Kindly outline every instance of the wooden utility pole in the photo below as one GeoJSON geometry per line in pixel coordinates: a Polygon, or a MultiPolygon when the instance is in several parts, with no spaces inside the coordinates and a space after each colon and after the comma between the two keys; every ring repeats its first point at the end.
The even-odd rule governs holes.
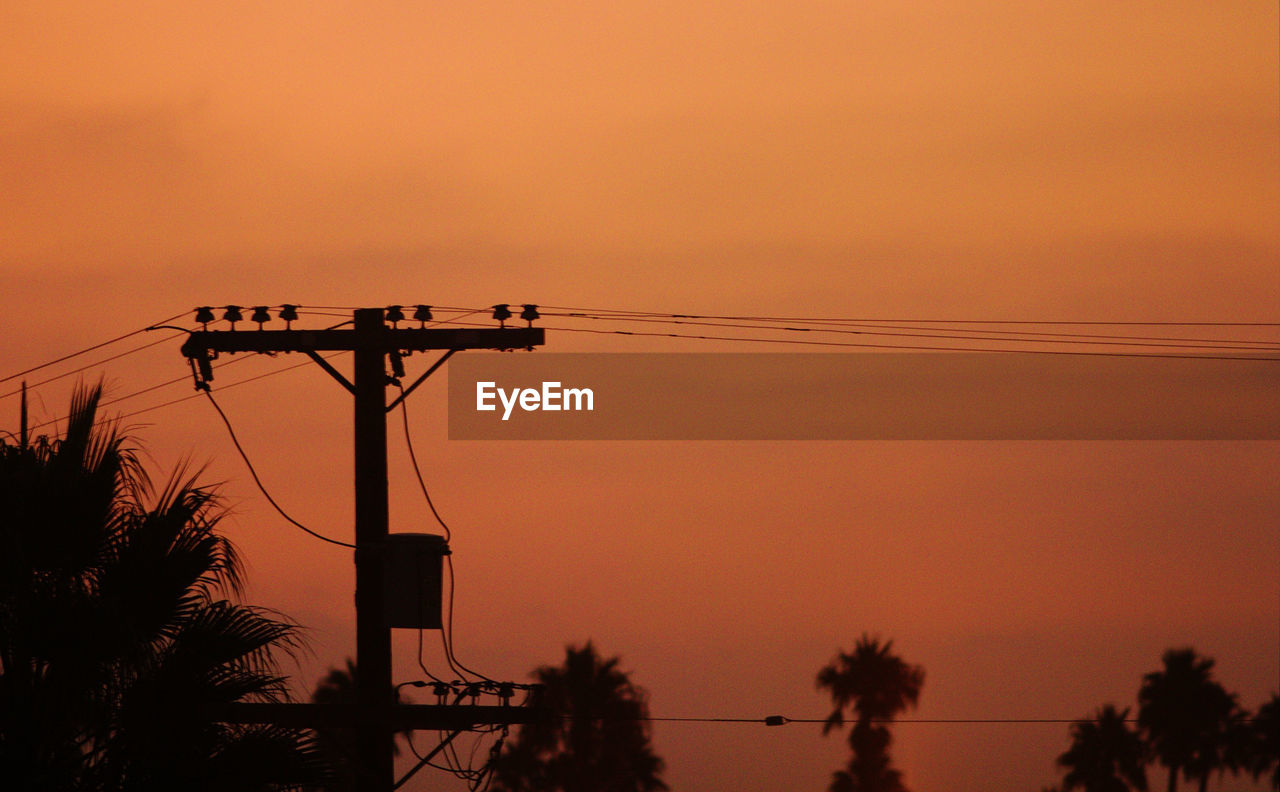
{"type": "MultiPolygon", "coordinates": [[[[398,707],[394,704],[390,631],[386,616],[384,568],[388,531],[386,432],[388,357],[416,351],[446,350],[443,358],[408,389],[412,390],[454,352],[469,349],[509,350],[543,345],[544,330],[534,327],[469,329],[417,328],[401,329],[387,326],[384,308],[355,309],[352,329],[296,330],[192,331],[181,350],[196,366],[199,385],[212,379],[211,354],[300,352],[308,355],[354,395],[356,639],[357,649],[357,702],[353,713],[339,712],[336,717],[353,721],[358,733],[358,789],[370,792],[388,792],[394,788],[394,731],[405,728],[453,730],[480,724],[511,724],[531,721],[530,713],[518,707],[398,707]],[[348,380],[318,354],[324,351],[353,351],[353,380],[348,380]]],[[[226,721],[288,723],[304,726],[332,723],[335,713],[309,705],[245,705],[230,707],[220,717],[226,721]]]]}
{"type": "Polygon", "coordinates": [[[386,448],[386,354],[397,351],[386,347],[384,318],[381,309],[355,310],[353,335],[356,341],[354,353],[355,551],[355,592],[358,702],[360,726],[356,743],[363,770],[370,775],[369,791],[391,788],[382,786],[381,779],[394,785],[394,744],[388,716],[393,700],[390,631],[384,618],[384,556],[388,526],[388,506],[386,448]]]}

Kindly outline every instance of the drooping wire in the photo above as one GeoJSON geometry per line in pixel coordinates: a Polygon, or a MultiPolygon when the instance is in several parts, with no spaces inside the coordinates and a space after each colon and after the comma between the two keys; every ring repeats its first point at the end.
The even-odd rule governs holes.
{"type": "Polygon", "coordinates": [[[451,665],[455,665],[463,671],[494,685],[498,684],[495,680],[470,668],[458,660],[454,650],[455,640],[453,625],[456,577],[453,564],[452,555],[446,555],[445,560],[450,580],[449,585],[449,599],[447,608],[446,629],[441,631],[447,655],[450,659],[451,665]]]}
{"type": "MultiPolygon", "coordinates": [[[[470,668],[457,659],[454,649],[454,638],[453,619],[456,588],[456,578],[451,554],[444,556],[449,576],[448,601],[445,620],[441,635],[445,656],[450,668],[463,677],[468,674],[490,683],[497,684],[495,680],[470,668]]],[[[414,471],[422,493],[433,515],[444,531],[446,542],[450,540],[453,533],[434,505],[417,461],[410,430],[407,412],[407,399],[401,398],[400,404],[405,440],[414,471]]],[[[397,382],[397,385],[403,398],[404,387],[397,382]]]]}
{"type": "MultiPolygon", "coordinates": [[[[403,427],[406,445],[415,475],[423,495],[433,515],[442,527],[445,533],[446,545],[451,537],[451,531],[436,509],[431,498],[420,469],[412,442],[408,420],[404,387],[397,379],[395,383],[400,393],[400,403],[403,427]]],[[[423,659],[423,630],[420,626],[418,630],[418,645],[417,660],[419,667],[428,677],[438,682],[442,681],[428,670],[423,659]]],[[[460,676],[465,676],[454,666],[447,640],[445,646],[445,655],[451,669],[460,676]]],[[[450,607],[452,603],[452,590],[450,596],[450,607]]]]}
{"type": "Polygon", "coordinates": [[[346,548],[355,549],[355,545],[330,538],[319,533],[303,525],[284,511],[267,490],[261,481],[252,463],[240,443],[230,421],[209,390],[204,388],[202,391],[217,412],[225,426],[235,447],[246,465],[255,483],[266,499],[285,520],[306,533],[325,542],[346,548]]]}
{"type": "Polygon", "coordinates": [[[138,329],[60,357],[1,378],[0,383],[6,382],[53,365],[63,362],[145,332],[150,328],[173,321],[187,314],[187,310],[138,329]]]}
{"type": "Polygon", "coordinates": [[[422,672],[435,683],[441,684],[445,684],[443,680],[436,676],[426,667],[423,655],[424,651],[423,628],[419,627],[417,631],[417,663],[422,672]]]}
{"type": "Polygon", "coordinates": [[[446,543],[451,539],[451,530],[440,515],[435,506],[427,488],[417,460],[410,432],[405,395],[405,390],[402,384],[397,380],[396,385],[400,393],[400,410],[402,417],[403,430],[407,448],[414,472],[425,500],[431,512],[444,531],[446,543]]]}

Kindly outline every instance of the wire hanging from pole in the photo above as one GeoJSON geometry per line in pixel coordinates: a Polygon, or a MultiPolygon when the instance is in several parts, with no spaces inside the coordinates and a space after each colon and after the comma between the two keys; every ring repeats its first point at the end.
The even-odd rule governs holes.
{"type": "Polygon", "coordinates": [[[267,490],[261,481],[252,463],[240,443],[230,421],[211,393],[206,387],[203,392],[222,420],[236,449],[245,463],[255,483],[266,499],[284,519],[306,533],[325,542],[346,548],[355,549],[355,545],[330,538],[319,533],[305,526],[293,518],[283,510],[267,490]]]}

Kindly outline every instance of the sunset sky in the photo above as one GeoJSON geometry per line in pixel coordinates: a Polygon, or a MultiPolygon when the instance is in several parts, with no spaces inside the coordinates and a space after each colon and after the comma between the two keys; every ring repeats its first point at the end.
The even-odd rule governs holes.
{"type": "MultiPolygon", "coordinates": [[[[295,303],[316,308],[299,324],[326,327],[357,307],[423,303],[474,309],[504,303],[714,315],[899,320],[979,320],[1280,323],[1280,14],[1273,3],[968,2],[586,3],[18,2],[0,10],[0,378],[202,305],[295,303]]],[[[829,704],[812,685],[818,668],[866,631],[927,670],[917,719],[1083,718],[1108,700],[1127,707],[1165,648],[1189,645],[1217,659],[1220,679],[1252,709],[1280,686],[1280,444],[1272,442],[472,442],[447,440],[445,377],[435,377],[408,400],[414,444],[437,506],[451,525],[457,574],[456,653],[487,675],[518,680],[588,637],[635,673],[657,717],[825,717],[829,704]]],[[[251,601],[284,611],[309,628],[311,651],[294,671],[300,693],[354,650],[351,555],[292,529],[259,496],[211,406],[194,399],[129,417],[160,470],[188,460],[218,482],[235,510],[226,527],[248,561],[251,601]]],[[[224,391],[233,382],[300,362],[300,358],[250,358],[217,377],[214,390],[273,495],[303,523],[351,540],[350,396],[314,365],[224,391]]],[[[820,737],[818,725],[656,723],[653,736],[674,792],[821,790],[848,756],[842,736],[820,737]]],[[[894,756],[913,792],[1037,789],[1058,781],[1053,759],[1068,746],[1068,724],[900,724],[894,756]]],[[[776,345],[547,331],[546,352],[789,351],[776,345]]],[[[187,373],[177,338],[102,366],[112,396],[125,396],[187,373]]],[[[392,414],[390,460],[392,531],[434,531],[392,414]]],[[[1273,327],[1105,327],[1091,332],[1280,341],[1273,327]]],[[[63,417],[73,376],[34,389],[33,422],[63,417]]],[[[187,379],[112,405],[129,414],[192,394],[187,379]]],[[[546,317],[545,327],[693,333],[685,328],[546,317]]],[[[32,383],[154,339],[147,335],[26,377],[32,383]]],[[[397,680],[414,678],[415,635],[397,635],[397,680]]],[[[18,426],[18,398],[0,398],[0,430],[18,426]]],[[[411,789],[465,789],[462,783],[433,772],[411,789]]],[[[433,633],[426,658],[444,672],[433,633]]]]}

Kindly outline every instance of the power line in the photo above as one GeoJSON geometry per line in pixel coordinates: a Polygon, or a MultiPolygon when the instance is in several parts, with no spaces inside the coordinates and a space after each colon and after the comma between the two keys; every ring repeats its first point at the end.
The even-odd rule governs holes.
{"type": "MultiPolygon", "coordinates": [[[[790,724],[824,724],[830,721],[826,718],[794,718],[778,715],[773,715],[761,718],[699,716],[683,717],[648,716],[624,718],[629,721],[720,724],[725,723],[776,726],[790,724]]],[[[872,718],[869,722],[880,724],[915,724],[970,725],[993,724],[1002,725],[1055,724],[1071,724],[1079,722],[1083,718],[872,718]]],[[[562,713],[557,716],[564,719],[621,720],[617,718],[604,717],[576,716],[570,713],[562,713]]],[[[1138,718],[1126,718],[1125,723],[1136,723],[1138,718]]],[[[1256,716],[1242,719],[1247,722],[1257,721],[1256,716]]]]}
{"type": "Polygon", "coordinates": [[[110,345],[147,331],[153,327],[178,319],[188,312],[182,312],[158,321],[146,326],[74,352],[1,378],[0,383],[6,382],[25,375],[74,358],[87,353],[110,345]]]}
{"type": "Polygon", "coordinates": [[[413,469],[421,491],[432,514],[444,530],[446,544],[451,538],[451,530],[435,507],[426,485],[417,460],[410,432],[407,410],[407,401],[403,387],[397,380],[396,385],[401,394],[400,403],[404,434],[406,445],[413,469]]]}
{"type": "MultiPolygon", "coordinates": [[[[122,402],[165,387],[187,381],[187,374],[160,383],[137,390],[124,396],[117,397],[101,402],[99,406],[103,407],[122,402]]],[[[151,411],[162,407],[196,398],[198,394],[193,395],[120,416],[120,418],[125,418],[151,411]]],[[[225,386],[225,389],[288,370],[294,366],[254,377],[225,386]]],[[[69,416],[62,416],[30,426],[31,430],[37,429],[66,420],[69,416]]],[[[221,369],[247,359],[246,357],[232,359],[219,364],[213,368],[221,369]]]]}
{"type": "MultiPolygon", "coordinates": [[[[1079,718],[1072,719],[1052,718],[906,718],[874,719],[869,722],[885,724],[907,723],[912,724],[1068,724],[1078,722],[1079,718]]],[[[775,715],[762,718],[708,717],[649,717],[636,719],[653,722],[718,723],[742,723],[772,725],[781,725],[795,723],[812,724],[829,722],[827,718],[793,718],[775,715]]],[[[1136,718],[1128,721],[1136,723],[1136,718]]]]}
{"type": "MultiPolygon", "coordinates": [[[[955,328],[955,332],[978,333],[1006,336],[992,339],[954,335],[949,328],[914,326],[918,322],[1015,325],[1172,326],[1280,327],[1280,323],[1248,322],[1165,322],[949,319],[935,320],[890,318],[873,320],[841,318],[786,317],[664,313],[657,312],[575,308],[551,306],[546,310],[569,312],[562,314],[546,314],[603,321],[639,321],[693,325],[722,326],[734,329],[757,329],[816,332],[842,332],[822,327],[782,327],[709,323],[702,320],[732,320],[770,322],[794,322],[855,328],[908,330],[896,336],[965,340],[982,342],[1043,343],[1043,339],[1016,337],[1027,335],[1061,337],[1061,343],[1091,343],[1070,338],[1104,339],[1108,341],[1167,342],[1171,344],[1119,344],[1126,346],[1162,346],[1185,343],[1192,348],[1269,352],[1280,347],[1280,342],[1237,339],[1216,339],[1083,333],[1055,333],[1038,331],[955,328]],[[942,331],[943,335],[933,336],[913,331],[923,330],[942,331]]],[[[1116,353],[1059,350],[995,349],[936,345],[885,344],[616,330],[573,327],[554,327],[549,329],[571,332],[773,344],[906,350],[972,352],[977,351],[1010,352],[1037,354],[1104,355],[1127,357],[1167,357],[1201,359],[1269,359],[1249,356],[1151,354],[1138,352],[1116,353]]],[[[131,332],[1,379],[7,381],[136,335],[183,316],[184,312],[131,332]]],[[[435,309],[459,314],[430,324],[487,325],[458,321],[489,309],[437,305],[435,309]]],[[[170,336],[39,382],[38,386],[136,352],[175,337],[170,336]]],[[[184,380],[185,376],[141,389],[103,404],[117,403],[184,380]]],[[[312,315],[343,316],[310,309],[343,309],[336,306],[297,306],[312,315]]],[[[127,417],[188,400],[190,396],[131,413],[127,417]]],[[[896,334],[847,330],[847,334],[892,335],[896,334]]],[[[1,395],[0,400],[21,393],[20,389],[1,395]]],[[[53,419],[30,428],[41,428],[62,419],[53,419]]]]}
{"type": "Polygon", "coordinates": [[[672,317],[619,317],[578,313],[561,313],[547,312],[542,315],[609,321],[617,321],[797,332],[831,333],[853,335],[891,336],[987,341],[1006,341],[1022,343],[1093,344],[1128,346],[1273,351],[1280,350],[1280,342],[1248,339],[1212,339],[1157,336],[1132,336],[1108,334],[1022,331],[938,327],[900,324],[844,323],[807,327],[779,324],[751,324],[736,322],[689,320],[672,317]],[[978,336],[961,333],[982,333],[988,335],[978,336]],[[937,331],[933,335],[922,331],[937,331]]]}
{"type": "Polygon", "coordinates": [[[319,533],[301,524],[285,512],[266,489],[238,439],[230,421],[213,396],[211,391],[203,388],[202,391],[217,412],[227,429],[233,443],[247,467],[254,481],[266,499],[284,519],[306,533],[325,542],[346,548],[355,549],[355,545],[330,538],[319,533]]]}
{"type": "MultiPolygon", "coordinates": [[[[999,349],[933,345],[885,344],[865,342],[825,341],[777,338],[751,337],[639,331],[543,326],[545,330],[594,334],[720,341],[825,347],[830,348],[863,348],[919,351],[974,352],[1134,358],[1227,360],[1251,361],[1280,359],[1255,356],[1136,352],[1093,352],[1087,351],[1003,348],[999,349]]],[[[459,322],[459,324],[474,326],[485,326],[478,323],[459,322]]]]}
{"type": "Polygon", "coordinates": [[[846,318],[785,317],[754,315],[724,315],[690,314],[567,307],[563,306],[538,306],[544,310],[607,314],[622,316],[662,317],[666,318],[793,322],[888,323],[975,324],[1067,326],[1180,326],[1189,327],[1210,326],[1233,327],[1280,327],[1280,322],[1184,321],[1034,320],[968,319],[942,318],[846,318]]]}
{"type": "MultiPolygon", "coordinates": [[[[35,388],[67,377],[124,357],[171,340],[177,338],[179,334],[175,334],[158,339],[111,356],[79,367],[34,383],[25,384],[28,389],[35,388]]],[[[9,398],[22,392],[22,387],[0,395],[0,399],[9,398]]]]}

